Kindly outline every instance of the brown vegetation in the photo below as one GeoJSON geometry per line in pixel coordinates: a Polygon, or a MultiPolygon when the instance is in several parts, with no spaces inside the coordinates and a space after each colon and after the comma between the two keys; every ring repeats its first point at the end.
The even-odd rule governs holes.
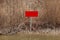
{"type": "MultiPolygon", "coordinates": [[[[55,26],[58,27],[55,25],[60,24],[60,10],[59,12],[60,8],[60,4],[59,6],[60,2],[59,4],[60,0],[26,0],[28,1],[22,0],[0,0],[0,30],[6,28],[7,28],[7,29],[11,27],[12,28],[17,27],[21,29],[21,28],[23,26],[19,25],[22,24],[24,26],[25,26],[25,30],[27,26],[27,29],[28,30],[29,29],[29,25],[25,25],[27,24],[26,23],[25,21],[28,19],[29,19],[29,18],[24,17],[24,12],[27,10],[38,10],[39,14],[39,16],[35,18],[33,18],[33,25],[32,30],[38,30],[42,28],[48,28],[46,27],[53,29],[55,26]],[[21,26],[20,28],[19,26],[20,26],[21,26]],[[23,24],[23,23],[24,23],[24,24],[23,24]]],[[[28,24],[29,24],[29,20],[28,20],[27,23],[28,24]]],[[[23,29],[24,29],[23,27],[22,30],[23,29]]],[[[59,25],[59,26],[60,26],[60,25],[59,25]]]]}

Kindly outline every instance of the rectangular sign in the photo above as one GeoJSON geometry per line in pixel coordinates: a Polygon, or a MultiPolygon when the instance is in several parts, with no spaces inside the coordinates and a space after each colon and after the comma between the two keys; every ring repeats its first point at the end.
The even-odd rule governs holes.
{"type": "Polygon", "coordinates": [[[25,11],[25,17],[38,17],[38,11],[25,11]]]}

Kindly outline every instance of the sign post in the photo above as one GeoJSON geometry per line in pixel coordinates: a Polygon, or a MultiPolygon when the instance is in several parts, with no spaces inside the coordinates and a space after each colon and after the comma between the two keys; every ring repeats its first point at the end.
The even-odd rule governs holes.
{"type": "Polygon", "coordinates": [[[32,20],[33,22],[32,18],[34,17],[38,17],[38,11],[25,11],[25,17],[29,17],[30,19],[30,30],[31,32],[32,24],[32,20]]]}
{"type": "Polygon", "coordinates": [[[32,24],[32,17],[30,17],[30,30],[31,32],[32,24]]]}

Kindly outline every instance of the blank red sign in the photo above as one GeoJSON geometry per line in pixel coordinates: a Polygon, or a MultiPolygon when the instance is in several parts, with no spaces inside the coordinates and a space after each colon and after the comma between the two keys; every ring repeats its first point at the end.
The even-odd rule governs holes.
{"type": "Polygon", "coordinates": [[[25,17],[38,17],[38,11],[25,11],[25,17]]]}

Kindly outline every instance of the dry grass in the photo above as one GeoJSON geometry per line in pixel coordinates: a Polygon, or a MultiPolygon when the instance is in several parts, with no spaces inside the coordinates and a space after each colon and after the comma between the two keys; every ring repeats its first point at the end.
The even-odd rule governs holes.
{"type": "Polygon", "coordinates": [[[46,14],[48,19],[47,20],[56,25],[57,24],[55,23],[60,24],[60,10],[59,12],[60,8],[59,10],[60,6],[60,4],[59,6],[60,2],[59,4],[60,0],[45,0],[46,4],[47,14],[46,14]]]}
{"type": "Polygon", "coordinates": [[[27,18],[24,17],[24,12],[27,10],[38,10],[39,14],[39,17],[32,19],[36,21],[37,20],[39,20],[41,22],[51,22],[53,24],[58,23],[59,24],[60,15],[59,17],[60,14],[59,9],[59,3],[60,1],[54,0],[43,0],[40,2],[41,1],[32,0],[34,1],[26,0],[28,1],[21,0],[23,1],[19,0],[6,0],[2,1],[2,3],[0,5],[0,9],[1,7],[0,12],[0,25],[4,27],[5,25],[5,27],[12,26],[10,27],[15,26],[19,25],[22,21],[25,21],[23,20],[27,18]],[[31,3],[31,4],[30,5],[30,3],[31,3]],[[57,15],[57,13],[58,13],[58,14],[57,15]],[[22,18],[22,16],[23,16],[23,17],[22,18]]]}
{"type": "MultiPolygon", "coordinates": [[[[26,21],[24,20],[30,19],[25,17],[24,16],[24,12],[27,10],[38,10],[39,14],[39,17],[33,18],[33,21],[39,21],[37,22],[36,23],[40,22],[38,23],[42,22],[41,23],[47,22],[51,22],[49,23],[53,24],[57,25],[55,24],[60,24],[60,14],[59,9],[60,11],[59,7],[60,9],[59,3],[60,5],[59,1],[60,3],[60,0],[56,1],[58,0],[41,0],[43,1],[39,0],[41,1],[33,0],[34,1],[30,0],[26,0],[28,1],[22,0],[2,0],[2,3],[0,3],[0,31],[2,28],[13,27],[17,27],[20,23],[26,21]]],[[[59,25],[59,26],[60,26],[60,25],[59,25]]]]}
{"type": "MultiPolygon", "coordinates": [[[[17,26],[22,22],[24,22],[26,18],[25,18],[23,14],[25,12],[23,11],[30,10],[38,10],[39,12],[39,17],[37,18],[32,19],[34,20],[37,21],[35,20],[42,22],[40,21],[45,22],[51,22],[53,24],[57,23],[60,24],[60,4],[59,6],[60,2],[59,4],[60,0],[43,0],[43,2],[41,2],[41,3],[36,1],[36,0],[29,2],[31,1],[29,0],[25,1],[25,0],[20,1],[22,0],[5,0],[1,2],[0,0],[0,29],[4,28],[5,27],[13,27],[17,26]],[[30,8],[29,6],[30,2],[31,4],[32,3],[30,8]],[[36,3],[35,4],[35,2],[36,2],[36,3]],[[23,16],[23,17],[22,18],[22,16],[23,16]]],[[[7,35],[9,36],[4,35],[0,35],[0,40],[60,40],[60,35],[58,36],[45,35],[35,34],[31,34],[17,33],[19,34],[11,35],[7,35]]]]}

